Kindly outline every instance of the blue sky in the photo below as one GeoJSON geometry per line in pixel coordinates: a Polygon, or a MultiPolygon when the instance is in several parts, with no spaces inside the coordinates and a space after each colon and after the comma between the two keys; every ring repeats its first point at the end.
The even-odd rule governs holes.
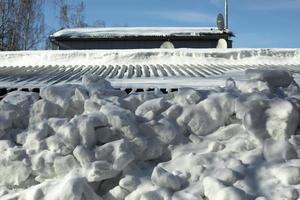
{"type": "MultiPolygon", "coordinates": [[[[210,27],[215,26],[216,17],[218,13],[223,12],[224,5],[224,0],[85,0],[86,6],[86,13],[85,20],[90,24],[97,20],[104,20],[107,26],[127,25],[131,27],[136,26],[186,26],[201,26],[210,27]]],[[[229,20],[230,28],[235,34],[234,43],[234,47],[245,48],[273,47],[288,48],[293,48],[300,47],[300,0],[229,0],[230,8],[230,18],[229,20]]],[[[54,11],[53,5],[46,8],[46,21],[50,27],[57,28],[56,17],[58,13],[54,11]]]]}

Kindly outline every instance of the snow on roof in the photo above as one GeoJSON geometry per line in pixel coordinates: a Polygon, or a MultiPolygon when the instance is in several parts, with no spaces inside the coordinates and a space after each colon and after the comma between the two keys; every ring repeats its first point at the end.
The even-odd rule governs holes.
{"type": "Polygon", "coordinates": [[[119,37],[117,38],[124,37],[135,37],[144,36],[149,37],[172,36],[198,36],[216,34],[231,34],[231,32],[227,30],[220,30],[215,27],[115,27],[113,28],[79,28],[63,29],[57,32],[50,36],[52,38],[112,38],[119,37]]]}
{"type": "Polygon", "coordinates": [[[133,49],[131,50],[66,50],[62,51],[58,50],[38,51],[30,51],[0,52],[0,66],[26,66],[59,65],[124,65],[137,64],[141,65],[146,64],[182,64],[197,63],[226,65],[241,65],[245,64],[256,65],[266,63],[272,64],[273,63],[277,64],[280,63],[285,64],[292,63],[300,64],[300,49],[133,49]]]}

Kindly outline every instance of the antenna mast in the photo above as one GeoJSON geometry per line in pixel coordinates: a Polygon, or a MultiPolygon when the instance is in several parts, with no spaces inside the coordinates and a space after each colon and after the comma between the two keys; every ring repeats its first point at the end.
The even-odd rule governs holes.
{"type": "Polygon", "coordinates": [[[225,0],[225,28],[228,29],[229,28],[228,17],[228,0],[225,0]]]}

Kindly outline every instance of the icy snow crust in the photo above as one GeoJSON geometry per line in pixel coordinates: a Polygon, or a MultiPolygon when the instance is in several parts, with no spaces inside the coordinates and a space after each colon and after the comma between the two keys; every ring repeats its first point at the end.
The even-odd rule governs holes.
{"type": "Polygon", "coordinates": [[[1,199],[48,200],[82,199],[91,200],[97,199],[118,200],[180,200],[184,199],[195,200],[229,200],[298,199],[300,190],[300,137],[298,133],[300,101],[300,89],[288,72],[283,70],[249,70],[245,73],[250,79],[241,85],[235,83],[234,79],[228,79],[225,87],[212,90],[197,90],[189,88],[183,88],[176,92],[165,95],[157,91],[127,95],[112,88],[109,82],[96,76],[84,76],[81,85],[71,85],[49,86],[42,89],[40,94],[19,91],[10,93],[0,102],[0,191],[1,199]]]}

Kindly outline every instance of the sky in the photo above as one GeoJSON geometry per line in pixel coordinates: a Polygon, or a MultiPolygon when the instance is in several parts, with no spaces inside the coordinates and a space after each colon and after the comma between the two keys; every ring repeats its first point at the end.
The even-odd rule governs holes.
{"type": "MultiPolygon", "coordinates": [[[[86,12],[85,19],[88,24],[92,24],[97,20],[101,20],[105,22],[107,27],[115,26],[144,27],[152,26],[159,27],[216,27],[216,16],[220,13],[224,13],[224,0],[85,0],[86,8],[86,12]]],[[[300,48],[300,0],[229,0],[229,28],[236,35],[233,39],[233,46],[236,48],[300,48]]],[[[58,27],[57,22],[57,18],[58,14],[55,10],[53,5],[48,5],[45,10],[46,22],[51,29],[58,27]]]]}

